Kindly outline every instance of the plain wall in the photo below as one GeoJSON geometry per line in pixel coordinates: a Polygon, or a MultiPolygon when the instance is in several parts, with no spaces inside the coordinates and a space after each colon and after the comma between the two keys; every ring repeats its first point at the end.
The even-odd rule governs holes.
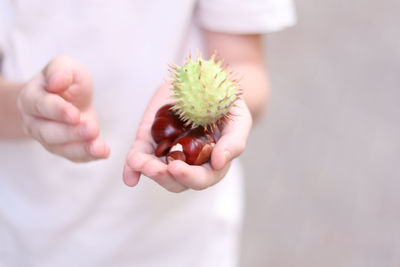
{"type": "Polygon", "coordinates": [[[246,267],[315,267],[365,267],[370,266],[383,267],[400,266],[400,2],[395,0],[369,1],[326,0],[322,1],[301,0],[297,2],[298,26],[281,32],[268,34],[265,44],[271,81],[271,95],[267,113],[255,126],[242,159],[246,169],[247,200],[241,266],[246,267]]]}

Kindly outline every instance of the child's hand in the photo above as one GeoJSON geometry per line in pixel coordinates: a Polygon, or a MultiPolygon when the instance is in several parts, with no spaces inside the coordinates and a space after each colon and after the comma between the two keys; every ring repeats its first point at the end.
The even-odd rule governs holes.
{"type": "Polygon", "coordinates": [[[104,158],[108,157],[110,150],[108,146],[103,140],[99,138],[99,126],[92,103],[93,88],[91,75],[85,67],[76,61],[66,57],[57,57],[50,62],[44,69],[25,85],[18,98],[18,107],[23,119],[23,126],[27,134],[37,140],[49,151],[64,157],[72,161],[81,162],[104,158]]]}
{"type": "Polygon", "coordinates": [[[240,155],[244,150],[250,129],[252,125],[252,119],[249,111],[243,100],[236,101],[238,106],[230,110],[233,114],[232,119],[223,129],[221,137],[213,149],[211,157],[211,163],[207,163],[200,166],[191,166],[180,160],[175,160],[167,165],[159,158],[154,155],[156,145],[151,135],[151,128],[154,118],[156,112],[162,105],[167,103],[169,89],[163,85],[157,92],[151,101],[144,115],[138,130],[136,138],[127,157],[124,169],[123,178],[125,183],[129,186],[135,186],[138,182],[141,174],[150,178],[171,192],[181,192],[189,188],[196,190],[202,190],[217,183],[224,177],[228,170],[232,159],[240,155]]]}

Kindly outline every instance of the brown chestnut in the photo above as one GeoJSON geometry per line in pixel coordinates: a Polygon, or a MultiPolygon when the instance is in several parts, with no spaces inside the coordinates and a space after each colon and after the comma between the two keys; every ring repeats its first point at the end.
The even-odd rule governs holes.
{"type": "Polygon", "coordinates": [[[155,151],[155,155],[158,157],[161,157],[166,155],[169,151],[172,145],[172,141],[171,141],[167,139],[162,139],[158,144],[155,151]]]}
{"type": "Polygon", "coordinates": [[[169,157],[176,159],[173,154],[178,151],[183,153],[185,156],[185,162],[191,165],[200,165],[210,160],[211,153],[213,148],[216,142],[213,134],[202,127],[197,127],[199,128],[192,129],[186,132],[173,142],[170,151],[167,155],[167,159],[169,157]]]}
{"type": "Polygon", "coordinates": [[[157,144],[166,139],[172,142],[179,136],[187,130],[187,129],[177,115],[176,115],[169,109],[174,105],[168,104],[161,107],[157,112],[151,129],[151,133],[154,140],[157,144]]]}

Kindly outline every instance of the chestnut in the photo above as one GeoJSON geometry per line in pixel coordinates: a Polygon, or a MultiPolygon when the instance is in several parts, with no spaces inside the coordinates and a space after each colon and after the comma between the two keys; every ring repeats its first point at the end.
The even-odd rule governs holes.
{"type": "Polygon", "coordinates": [[[213,133],[210,132],[202,127],[197,127],[186,132],[174,141],[168,154],[167,155],[167,162],[178,159],[182,160],[182,155],[175,152],[182,152],[185,157],[184,161],[191,165],[200,165],[210,160],[211,153],[213,148],[216,142],[213,133]]]}
{"type": "Polygon", "coordinates": [[[168,104],[161,107],[157,112],[151,129],[151,133],[153,138],[156,143],[158,143],[162,140],[167,139],[173,141],[184,132],[187,130],[187,129],[177,115],[176,115],[169,109],[174,105],[168,104]]]}
{"type": "Polygon", "coordinates": [[[200,165],[208,161],[209,161],[213,147],[220,135],[218,127],[214,128],[211,132],[209,129],[203,127],[199,127],[191,129],[189,125],[187,128],[177,115],[171,110],[172,104],[168,104],[163,106],[157,111],[151,130],[152,137],[157,144],[155,151],[155,155],[158,157],[166,156],[166,161],[168,163],[174,160],[181,160],[191,165],[200,165]]]}
{"type": "Polygon", "coordinates": [[[172,141],[171,141],[168,139],[164,139],[160,141],[156,148],[155,153],[156,156],[159,157],[165,156],[168,152],[172,145],[172,141]]]}
{"type": "Polygon", "coordinates": [[[156,156],[160,157],[165,155],[168,151],[171,146],[172,142],[179,136],[184,133],[187,129],[177,115],[176,115],[169,109],[174,105],[168,104],[161,107],[157,112],[151,129],[151,133],[154,140],[158,145],[155,152],[156,156]]]}

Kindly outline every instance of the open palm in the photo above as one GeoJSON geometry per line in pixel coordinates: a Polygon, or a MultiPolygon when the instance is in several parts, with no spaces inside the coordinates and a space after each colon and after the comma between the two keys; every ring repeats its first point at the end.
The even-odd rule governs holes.
{"type": "Polygon", "coordinates": [[[167,84],[163,84],[157,91],[151,100],[144,114],[138,129],[136,137],[126,159],[123,176],[124,182],[129,186],[136,186],[142,174],[150,178],[169,191],[174,192],[181,192],[187,189],[202,190],[207,188],[219,182],[225,175],[229,169],[231,160],[240,155],[243,151],[246,145],[248,135],[252,125],[252,119],[248,108],[243,100],[238,100],[235,107],[230,111],[233,115],[231,120],[224,126],[221,133],[221,137],[216,144],[211,155],[211,162],[198,166],[189,165],[183,161],[177,160],[171,162],[167,164],[161,159],[154,155],[156,144],[151,135],[151,129],[155,114],[160,107],[169,102],[173,102],[169,98],[169,89],[167,84]]]}

